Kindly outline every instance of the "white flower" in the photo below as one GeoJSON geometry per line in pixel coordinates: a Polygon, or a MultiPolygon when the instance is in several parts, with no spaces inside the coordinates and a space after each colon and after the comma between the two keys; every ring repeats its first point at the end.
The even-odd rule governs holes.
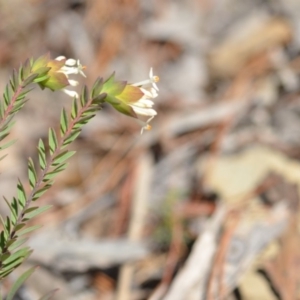
{"type": "Polygon", "coordinates": [[[137,115],[149,117],[148,118],[144,123],[143,121],[139,119],[138,122],[142,125],[141,134],[142,134],[144,130],[150,130],[151,128],[150,124],[149,123],[157,114],[157,112],[152,108],[154,104],[155,103],[151,100],[158,96],[158,92],[159,90],[156,84],[159,80],[159,76],[153,76],[153,70],[151,67],[149,74],[149,79],[136,83],[132,84],[132,86],[134,86],[139,87],[142,92],[144,95],[137,101],[133,103],[129,103],[129,104],[137,115]]]}
{"type": "MultiPolygon", "coordinates": [[[[63,56],[59,56],[54,60],[62,61],[60,60],[65,60],[65,64],[64,66],[60,68],[58,72],[64,73],[66,76],[68,80],[70,86],[76,86],[78,85],[78,81],[70,79],[69,80],[69,75],[75,74],[75,75],[79,74],[83,76],[83,77],[87,77],[86,76],[83,71],[85,67],[81,65],[79,60],[71,59],[73,58],[67,59],[63,56]]],[[[64,92],[69,96],[78,98],[79,96],[77,92],[67,89],[63,89],[64,92]]]]}
{"type": "Polygon", "coordinates": [[[76,98],[80,97],[79,96],[77,92],[75,91],[74,91],[67,89],[63,89],[61,90],[69,96],[73,98],[75,97],[76,98]]]}
{"type": "Polygon", "coordinates": [[[107,98],[106,96],[105,101],[111,104],[115,109],[121,113],[131,117],[135,119],[142,126],[141,133],[143,133],[143,130],[151,130],[149,123],[158,113],[153,109],[154,102],[152,100],[158,96],[158,88],[156,84],[159,80],[158,76],[153,76],[153,71],[151,67],[149,75],[150,78],[141,82],[130,84],[123,82],[114,81],[114,76],[111,76],[108,80],[103,83],[102,93],[107,93],[107,98]]]}
{"type": "Polygon", "coordinates": [[[86,77],[86,76],[83,71],[85,68],[85,66],[82,66],[79,60],[71,59],[73,58],[67,59],[65,58],[67,57],[61,56],[60,56],[55,59],[59,61],[62,60],[66,60],[65,63],[65,64],[60,70],[60,72],[64,73],[67,77],[72,74],[80,74],[84,77],[86,77]]]}
{"type": "Polygon", "coordinates": [[[156,84],[159,80],[159,77],[155,75],[153,75],[153,69],[151,66],[149,74],[149,79],[139,82],[133,84],[131,85],[140,87],[145,86],[149,86],[149,84],[153,86],[152,87],[157,91],[159,91],[159,90],[156,84]]]}

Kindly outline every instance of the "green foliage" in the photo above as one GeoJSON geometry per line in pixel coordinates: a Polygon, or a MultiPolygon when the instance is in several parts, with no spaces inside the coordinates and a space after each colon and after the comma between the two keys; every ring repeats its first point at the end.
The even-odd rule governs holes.
{"type": "MultiPolygon", "coordinates": [[[[0,215],[0,222],[2,225],[2,231],[0,231],[0,281],[8,275],[27,259],[33,250],[23,245],[28,240],[24,236],[41,227],[39,225],[27,226],[28,221],[50,209],[51,205],[45,206],[31,205],[36,201],[52,186],[57,175],[67,167],[67,162],[75,153],[75,151],[70,151],[65,148],[75,140],[81,132],[83,126],[89,122],[95,115],[97,111],[101,109],[101,105],[104,101],[107,95],[106,93],[101,93],[103,89],[103,81],[100,77],[94,84],[90,94],[88,88],[84,87],[80,96],[78,99],[74,98],[71,107],[70,114],[64,107],[61,112],[58,129],[50,128],[48,132],[48,148],[41,138],[38,143],[36,159],[28,158],[28,173],[29,191],[25,187],[26,186],[20,179],[17,184],[17,196],[9,200],[4,198],[10,212],[9,216],[4,218],[0,215]]],[[[31,59],[26,61],[18,70],[14,70],[8,84],[5,88],[2,101],[0,101],[0,142],[8,136],[14,123],[13,118],[22,108],[28,99],[26,98],[31,89],[29,85],[36,84],[40,85],[49,81],[54,73],[55,69],[60,67],[56,61],[47,62],[50,58],[46,55],[35,60],[31,59]]],[[[34,268],[27,271],[15,282],[6,299],[13,299],[16,292],[24,282],[33,272],[34,268]]],[[[47,300],[53,295],[55,291],[51,291],[39,300],[47,300]]],[[[12,145],[14,141],[10,141],[0,146],[0,150],[8,147],[12,145]]]]}
{"type": "MultiPolygon", "coordinates": [[[[49,72],[50,68],[34,69],[34,65],[39,61],[41,61],[41,57],[36,60],[26,60],[24,64],[20,66],[19,70],[14,70],[10,79],[4,90],[2,102],[1,100],[0,105],[0,141],[7,137],[10,132],[12,127],[14,124],[12,120],[16,113],[23,107],[27,100],[26,96],[32,89],[28,86],[35,82],[39,82],[42,78],[48,77],[47,73],[49,72]]],[[[0,150],[4,149],[10,146],[12,144],[8,143],[1,146],[0,150]]]]}
{"type": "Polygon", "coordinates": [[[28,270],[19,277],[14,284],[10,290],[6,298],[6,300],[13,300],[16,293],[21,286],[32,274],[35,270],[35,268],[31,268],[28,270]]]}

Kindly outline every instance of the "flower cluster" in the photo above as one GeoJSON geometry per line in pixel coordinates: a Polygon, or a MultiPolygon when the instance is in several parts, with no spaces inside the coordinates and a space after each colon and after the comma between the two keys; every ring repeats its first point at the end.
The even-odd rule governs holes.
{"type": "Polygon", "coordinates": [[[132,86],[137,86],[135,87],[141,88],[140,89],[144,95],[137,101],[129,104],[133,109],[136,114],[143,116],[149,117],[143,125],[141,131],[141,135],[143,132],[143,130],[150,130],[152,126],[148,124],[157,114],[157,113],[152,107],[155,103],[151,100],[158,96],[158,92],[159,90],[156,84],[159,80],[158,76],[153,75],[153,70],[151,67],[149,74],[149,79],[144,81],[132,84],[132,86]]]}
{"type": "MultiPolygon", "coordinates": [[[[159,80],[158,76],[153,75],[153,71],[151,67],[148,79],[137,83],[130,84],[125,81],[115,81],[114,74],[102,84],[101,82],[101,93],[103,96],[102,100],[112,105],[117,110],[123,114],[127,115],[136,119],[138,123],[142,126],[141,133],[145,130],[151,130],[150,122],[158,113],[153,109],[154,103],[153,101],[158,95],[159,90],[156,84],[159,80]]],[[[79,96],[77,92],[67,87],[74,87],[78,85],[78,81],[68,78],[72,75],[77,75],[79,74],[86,77],[83,71],[84,69],[79,60],[71,59],[67,59],[63,56],[60,56],[55,59],[50,59],[48,54],[37,59],[33,64],[32,69],[33,73],[38,74],[34,81],[39,84],[42,89],[47,88],[51,89],[52,91],[61,90],[72,97],[78,98],[79,96]]]]}
{"type": "Polygon", "coordinates": [[[142,127],[141,130],[141,134],[145,130],[150,130],[151,128],[149,123],[158,113],[152,108],[154,104],[153,99],[157,97],[159,89],[156,84],[159,80],[159,76],[154,76],[152,68],[151,67],[149,74],[149,79],[139,82],[131,84],[127,84],[126,82],[119,82],[114,80],[114,74],[104,83],[102,92],[108,93],[107,94],[105,101],[109,103],[117,110],[122,113],[132,117],[138,120],[142,127]]]}

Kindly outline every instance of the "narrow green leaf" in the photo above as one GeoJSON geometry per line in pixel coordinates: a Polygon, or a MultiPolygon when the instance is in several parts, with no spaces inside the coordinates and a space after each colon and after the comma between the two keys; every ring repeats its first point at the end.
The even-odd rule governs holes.
{"type": "Polygon", "coordinates": [[[14,232],[16,232],[22,229],[26,224],[27,223],[21,223],[17,225],[14,230],[16,231],[14,232]]]}
{"type": "Polygon", "coordinates": [[[3,155],[1,158],[0,156],[0,161],[4,159],[8,154],[3,155]]]}
{"type": "Polygon", "coordinates": [[[8,200],[4,197],[3,196],[4,200],[8,206],[11,214],[11,220],[13,225],[14,225],[17,219],[17,213],[12,207],[12,206],[8,200]]]}
{"type": "Polygon", "coordinates": [[[81,133],[81,129],[77,129],[75,130],[64,140],[63,145],[64,146],[68,145],[69,144],[75,140],[80,134],[81,133]]]}
{"type": "Polygon", "coordinates": [[[12,75],[12,79],[11,77],[14,87],[16,88],[19,84],[18,77],[16,69],[13,69],[12,75]]]}
{"type": "Polygon", "coordinates": [[[99,76],[95,82],[92,88],[91,96],[93,99],[98,96],[100,95],[102,89],[103,83],[103,78],[100,78],[99,76]]]}
{"type": "Polygon", "coordinates": [[[23,186],[23,185],[19,179],[19,181],[17,185],[17,195],[18,201],[20,205],[22,208],[25,207],[26,202],[27,198],[25,190],[23,186]]]}
{"type": "Polygon", "coordinates": [[[89,115],[82,118],[75,124],[73,128],[76,129],[83,127],[84,125],[88,123],[88,121],[94,117],[96,115],[94,114],[90,115],[89,115]]]}
{"type": "Polygon", "coordinates": [[[107,95],[106,93],[101,93],[101,94],[93,98],[92,103],[95,104],[99,104],[97,105],[104,103],[105,101],[105,99],[107,95]]]}
{"type": "Polygon", "coordinates": [[[13,141],[8,141],[10,142],[6,143],[0,147],[0,150],[3,150],[9,147],[15,143],[17,141],[15,140],[11,140],[13,141]]]}
{"type": "Polygon", "coordinates": [[[99,107],[97,106],[90,106],[89,108],[85,109],[85,110],[81,117],[83,117],[91,115],[93,112],[93,114],[99,110],[99,107]]]}
{"type": "Polygon", "coordinates": [[[80,96],[80,102],[82,107],[84,107],[88,101],[89,99],[88,91],[87,86],[84,86],[82,92],[80,96]]]}
{"type": "Polygon", "coordinates": [[[0,134],[0,139],[1,141],[6,138],[9,134],[9,132],[5,133],[7,132],[3,132],[1,133],[0,134]]]}
{"type": "Polygon", "coordinates": [[[21,236],[25,234],[29,233],[42,227],[42,225],[34,225],[36,226],[32,226],[24,229],[18,232],[18,236],[21,236]]]}
{"type": "Polygon", "coordinates": [[[43,182],[46,182],[54,178],[57,174],[66,169],[67,164],[62,164],[60,165],[53,170],[51,171],[46,173],[43,179],[43,182]]]}
{"type": "Polygon", "coordinates": [[[4,116],[4,110],[3,103],[1,100],[0,105],[0,116],[2,120],[4,116]]]}
{"type": "Polygon", "coordinates": [[[39,68],[33,72],[38,73],[39,78],[43,76],[47,75],[51,68],[52,67],[41,67],[39,68]]]}
{"type": "Polygon", "coordinates": [[[29,212],[24,215],[27,220],[28,218],[28,220],[33,218],[42,213],[46,211],[52,207],[52,205],[46,205],[48,206],[38,207],[33,211],[29,212]]]}
{"type": "Polygon", "coordinates": [[[23,72],[24,78],[26,78],[30,75],[31,71],[31,67],[30,60],[28,59],[26,59],[25,63],[24,61],[22,68],[23,66],[23,72]]]}
{"type": "Polygon", "coordinates": [[[7,252],[6,252],[0,255],[0,259],[1,263],[5,260],[11,255],[9,251],[7,252]]]}
{"type": "Polygon", "coordinates": [[[21,65],[19,69],[19,82],[22,82],[23,81],[25,77],[24,76],[24,69],[22,65],[21,65]]]}
{"type": "Polygon", "coordinates": [[[2,231],[1,230],[0,237],[0,245],[2,252],[5,247],[8,236],[9,235],[4,233],[6,232],[2,231]]]}
{"type": "Polygon", "coordinates": [[[68,121],[67,114],[65,108],[63,108],[61,113],[60,126],[60,131],[62,137],[65,133],[66,133],[68,125],[68,121]]]}
{"type": "Polygon", "coordinates": [[[67,150],[63,152],[53,158],[52,166],[54,166],[60,164],[64,162],[73,156],[76,152],[77,151],[71,151],[67,150]]]}
{"type": "Polygon", "coordinates": [[[11,263],[20,258],[22,258],[26,257],[27,254],[30,249],[29,247],[25,247],[21,249],[20,249],[13,253],[11,253],[11,254],[8,258],[3,261],[3,263],[6,267],[7,266],[11,263]]]}
{"type": "Polygon", "coordinates": [[[13,114],[19,111],[24,105],[27,101],[28,100],[22,100],[24,99],[20,100],[14,105],[14,106],[10,113],[11,114],[13,114]]]}
{"type": "Polygon", "coordinates": [[[11,220],[8,216],[6,217],[5,228],[6,228],[8,233],[10,234],[12,226],[11,221],[11,220]]]}
{"type": "Polygon", "coordinates": [[[41,169],[44,170],[46,165],[46,155],[45,146],[41,138],[39,141],[38,148],[39,160],[39,164],[41,169]]]}
{"type": "Polygon", "coordinates": [[[4,271],[0,271],[0,280],[1,280],[9,275],[14,269],[15,268],[9,268],[4,271]]]}
{"type": "Polygon", "coordinates": [[[77,99],[74,99],[72,103],[71,118],[72,120],[75,119],[78,114],[78,106],[77,99]]]}
{"type": "Polygon", "coordinates": [[[30,207],[26,209],[23,213],[24,215],[39,208],[40,207],[36,206],[34,207],[30,207]]]}
{"type": "Polygon", "coordinates": [[[3,100],[2,103],[3,108],[2,109],[4,113],[6,112],[8,105],[5,100],[5,99],[4,95],[3,98],[4,102],[3,100]]]}
{"type": "Polygon", "coordinates": [[[22,86],[25,87],[30,84],[37,78],[39,74],[35,73],[30,75],[22,82],[22,86]]]}
{"type": "Polygon", "coordinates": [[[41,76],[35,79],[34,82],[37,83],[42,82],[48,79],[49,78],[51,77],[48,75],[44,75],[42,76],[41,76]]]}
{"type": "Polygon", "coordinates": [[[11,87],[11,88],[15,93],[16,87],[17,86],[15,86],[12,78],[10,78],[9,83],[11,87]]]}
{"type": "Polygon", "coordinates": [[[28,175],[29,179],[30,187],[33,189],[36,184],[37,180],[37,176],[33,161],[30,157],[28,160],[28,175]]]}
{"type": "Polygon", "coordinates": [[[13,199],[11,203],[11,206],[13,210],[16,217],[18,216],[19,208],[18,202],[16,198],[14,196],[13,199]]]}
{"type": "Polygon", "coordinates": [[[13,244],[12,243],[8,249],[10,251],[12,251],[19,247],[27,241],[29,239],[26,237],[22,238],[20,238],[16,239],[16,240],[13,244]]]}
{"type": "Polygon", "coordinates": [[[5,133],[9,133],[9,132],[15,123],[15,121],[12,121],[12,117],[11,115],[8,119],[7,117],[6,123],[2,126],[1,131],[1,136],[5,134],[5,133]]]}
{"type": "Polygon", "coordinates": [[[19,182],[17,186],[18,194],[17,192],[18,196],[18,201],[21,207],[23,208],[25,206],[27,198],[26,195],[24,187],[21,181],[19,179],[19,182]]]}
{"type": "Polygon", "coordinates": [[[12,91],[10,86],[6,85],[5,88],[3,96],[4,100],[6,105],[9,105],[11,102],[12,97],[13,93],[13,91],[12,91]]]}
{"type": "Polygon", "coordinates": [[[58,143],[57,140],[56,134],[53,128],[50,128],[49,131],[49,142],[50,154],[52,155],[57,148],[58,143]]]}
{"type": "Polygon", "coordinates": [[[17,98],[17,101],[19,101],[25,98],[26,94],[28,94],[31,90],[32,92],[33,88],[25,88],[19,95],[17,98]]]}
{"type": "MultiPolygon", "coordinates": [[[[11,240],[7,241],[6,246],[6,248],[10,247],[16,240],[18,238],[14,237],[16,238],[10,239],[11,240]]],[[[2,259],[4,260],[7,258],[2,259]]]]}
{"type": "Polygon", "coordinates": [[[22,285],[32,274],[35,271],[36,267],[33,267],[28,270],[19,277],[13,285],[8,294],[6,300],[13,300],[15,295],[18,290],[22,285]]]}
{"type": "Polygon", "coordinates": [[[5,263],[1,269],[1,275],[2,277],[3,275],[2,271],[3,272],[9,272],[9,273],[15,269],[17,267],[23,263],[29,256],[32,252],[33,251],[28,251],[27,255],[16,258],[8,264],[6,266],[5,263]]]}
{"type": "MultiPolygon", "coordinates": [[[[3,145],[0,146],[0,151],[5,149],[9,147],[15,143],[16,141],[17,140],[12,140],[8,142],[3,145]]],[[[0,139],[1,141],[6,138],[9,134],[9,130],[8,132],[1,132],[0,135],[0,139]]]]}
{"type": "Polygon", "coordinates": [[[37,191],[34,195],[32,199],[34,201],[41,197],[48,189],[52,186],[53,182],[48,182],[45,186],[37,191]]]}
{"type": "MultiPolygon", "coordinates": [[[[4,236],[6,240],[9,235],[9,231],[8,233],[6,226],[6,223],[1,215],[0,216],[0,221],[2,225],[4,233],[4,236]]],[[[2,240],[2,237],[1,238],[2,240]]]]}

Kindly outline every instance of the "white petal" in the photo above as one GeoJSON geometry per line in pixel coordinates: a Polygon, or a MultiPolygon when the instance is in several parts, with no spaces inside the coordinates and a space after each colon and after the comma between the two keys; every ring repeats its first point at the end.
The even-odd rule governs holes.
{"type": "Polygon", "coordinates": [[[140,89],[144,94],[144,96],[142,97],[147,98],[153,98],[153,95],[149,89],[144,88],[140,88],[140,89]]]}
{"type": "Polygon", "coordinates": [[[151,95],[151,98],[156,98],[158,95],[157,90],[155,88],[151,87],[148,89],[148,91],[151,95]]]}
{"type": "Polygon", "coordinates": [[[74,59],[70,58],[71,59],[67,59],[65,63],[67,65],[71,66],[75,66],[77,63],[78,62],[74,59]]]}
{"type": "Polygon", "coordinates": [[[84,77],[86,77],[85,73],[81,70],[83,69],[79,69],[79,73],[84,77]]]}
{"type": "Polygon", "coordinates": [[[145,95],[141,98],[146,99],[152,99],[157,97],[158,95],[157,91],[153,88],[151,87],[147,87],[149,88],[140,88],[140,89],[144,94],[145,95]]]}
{"type": "Polygon", "coordinates": [[[143,108],[132,106],[131,107],[133,108],[134,112],[140,115],[148,116],[152,116],[150,117],[157,115],[157,113],[154,109],[148,108],[143,108]]]}
{"type": "Polygon", "coordinates": [[[58,61],[66,59],[66,57],[64,56],[57,56],[59,57],[55,58],[55,60],[59,60],[58,61]]]}
{"type": "Polygon", "coordinates": [[[67,75],[72,74],[78,74],[79,72],[78,68],[76,67],[72,67],[64,66],[59,70],[61,71],[67,75]]]}
{"type": "Polygon", "coordinates": [[[151,108],[154,104],[154,102],[148,99],[140,99],[140,100],[130,105],[144,108],[151,108]]]}
{"type": "Polygon", "coordinates": [[[153,75],[153,69],[151,66],[149,74],[149,78],[152,79],[153,75]]]}
{"type": "Polygon", "coordinates": [[[80,83],[79,82],[75,80],[71,80],[69,79],[68,81],[71,86],[76,86],[80,83]]]}
{"type": "Polygon", "coordinates": [[[159,91],[159,89],[154,81],[153,80],[152,84],[155,90],[158,91],[159,91]]]}
{"type": "Polygon", "coordinates": [[[79,97],[78,93],[76,91],[72,91],[67,89],[63,89],[63,93],[64,92],[71,97],[74,98],[74,97],[77,98],[79,97]]]}

